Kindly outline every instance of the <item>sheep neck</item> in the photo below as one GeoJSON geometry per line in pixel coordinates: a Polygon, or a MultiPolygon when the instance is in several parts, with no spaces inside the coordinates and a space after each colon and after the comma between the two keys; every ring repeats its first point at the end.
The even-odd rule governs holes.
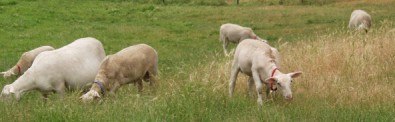
{"type": "Polygon", "coordinates": [[[266,69],[267,75],[267,76],[271,77],[275,77],[275,76],[283,74],[280,70],[276,65],[274,62],[275,61],[270,61],[270,65],[266,68],[267,70],[266,69]]]}

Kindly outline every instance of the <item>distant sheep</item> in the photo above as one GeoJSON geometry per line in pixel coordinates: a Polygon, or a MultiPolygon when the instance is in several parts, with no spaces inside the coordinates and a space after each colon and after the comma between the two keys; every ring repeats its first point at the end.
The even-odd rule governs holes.
{"type": "Polygon", "coordinates": [[[41,52],[54,50],[54,48],[50,46],[42,46],[37,48],[36,48],[27,52],[24,52],[15,66],[14,66],[10,69],[4,72],[1,72],[0,74],[4,76],[3,77],[7,79],[14,75],[16,75],[21,76],[32,64],[37,55],[41,53],[41,52]]]}
{"type": "Polygon", "coordinates": [[[221,25],[220,30],[220,39],[219,39],[223,44],[224,53],[225,55],[229,55],[227,51],[227,47],[229,43],[230,42],[235,43],[239,43],[245,39],[255,39],[260,40],[264,42],[268,42],[267,41],[262,39],[255,34],[252,29],[247,27],[243,27],[239,25],[228,23],[226,24],[221,25]]]}
{"type": "Polygon", "coordinates": [[[117,90],[120,86],[130,83],[137,83],[138,87],[138,91],[141,92],[143,88],[142,80],[149,82],[151,86],[155,86],[155,77],[158,72],[158,57],[157,52],[153,48],[148,45],[144,44],[140,44],[131,46],[120,51],[115,54],[107,56],[102,63],[100,67],[99,71],[91,88],[88,92],[80,97],[83,101],[89,101],[100,97],[108,92],[113,95],[117,90]]]}
{"type": "Polygon", "coordinates": [[[229,93],[232,97],[235,86],[237,77],[240,71],[245,74],[249,76],[248,84],[249,95],[252,95],[252,88],[255,84],[258,95],[258,99],[257,101],[259,105],[262,105],[262,95],[263,89],[262,83],[266,84],[267,88],[266,92],[268,96],[270,91],[270,90],[275,91],[279,88],[286,100],[292,100],[292,96],[291,85],[292,79],[298,77],[303,73],[299,71],[285,74],[279,71],[278,62],[278,52],[272,52],[276,50],[266,43],[256,40],[252,39],[248,39],[243,41],[237,46],[232,67],[231,76],[229,84],[229,93]]]}
{"type": "Polygon", "coordinates": [[[370,15],[366,12],[362,10],[354,10],[351,15],[348,27],[350,28],[348,29],[357,30],[363,30],[367,33],[370,28],[372,24],[372,20],[370,15]]]}
{"type": "Polygon", "coordinates": [[[31,67],[21,76],[17,80],[11,84],[4,86],[2,91],[1,96],[10,96],[12,93],[18,101],[21,95],[25,92],[32,90],[36,90],[40,91],[45,99],[46,99],[49,93],[54,92],[60,94],[62,98],[65,90],[66,89],[71,89],[75,90],[82,89],[85,85],[93,80],[98,71],[101,61],[105,58],[105,53],[101,42],[93,38],[88,37],[79,39],[61,48],[52,51],[48,51],[40,53],[36,58],[31,67]]]}

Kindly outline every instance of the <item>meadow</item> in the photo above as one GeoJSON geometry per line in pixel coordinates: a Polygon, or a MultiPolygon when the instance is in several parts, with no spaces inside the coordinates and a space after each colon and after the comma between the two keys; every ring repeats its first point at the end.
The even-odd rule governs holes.
{"type": "MultiPolygon", "coordinates": [[[[154,94],[146,83],[143,93],[137,96],[137,87],[132,84],[121,87],[115,96],[108,96],[99,101],[91,103],[82,103],[79,99],[82,91],[70,91],[62,98],[53,93],[45,104],[37,91],[29,92],[23,95],[20,101],[0,98],[0,121],[159,121],[354,121],[395,121],[395,47],[395,22],[394,0],[356,1],[351,0],[314,3],[310,0],[305,0],[310,4],[304,5],[285,0],[285,5],[278,5],[276,0],[241,0],[239,5],[235,5],[234,1],[206,0],[166,0],[166,4],[153,0],[146,2],[142,0],[83,0],[52,1],[36,0],[0,0],[0,71],[5,71],[16,63],[23,52],[39,46],[48,45],[59,48],[81,37],[94,37],[102,42],[107,54],[112,54],[126,47],[136,44],[145,43],[155,48],[159,56],[159,87],[154,94]],[[279,93],[271,100],[264,99],[264,106],[258,106],[255,97],[247,97],[246,77],[240,73],[234,96],[229,99],[228,88],[232,58],[224,56],[219,37],[219,26],[225,23],[235,23],[253,28],[256,34],[265,39],[274,47],[278,48],[282,57],[281,71],[288,72],[299,70],[305,74],[296,79],[292,86],[294,100],[286,103],[279,93]],[[373,16],[373,26],[369,33],[350,32],[347,27],[350,15],[353,9],[364,9],[373,16]]],[[[0,78],[0,88],[15,81],[16,77],[11,79],[0,78]]],[[[232,44],[231,49],[236,46],[232,44]]]]}

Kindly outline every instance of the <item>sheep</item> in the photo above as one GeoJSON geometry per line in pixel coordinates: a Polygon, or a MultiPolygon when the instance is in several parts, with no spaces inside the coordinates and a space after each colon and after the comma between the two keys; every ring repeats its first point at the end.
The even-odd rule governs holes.
{"type": "Polygon", "coordinates": [[[54,48],[50,46],[43,46],[36,48],[27,52],[24,52],[15,66],[14,66],[8,70],[0,73],[6,79],[10,78],[11,76],[16,75],[21,76],[32,64],[37,55],[41,53],[41,52],[54,50],[54,48]]]}
{"type": "Polygon", "coordinates": [[[352,30],[363,30],[367,33],[372,24],[372,20],[370,15],[366,12],[362,10],[354,10],[351,15],[349,23],[348,28],[352,30]]]}
{"type": "Polygon", "coordinates": [[[227,51],[227,47],[229,43],[229,42],[236,43],[236,44],[241,42],[242,40],[247,39],[257,39],[267,43],[267,41],[263,39],[262,39],[255,34],[252,29],[247,27],[243,27],[239,25],[230,23],[225,24],[221,25],[220,30],[219,41],[223,43],[224,54],[227,56],[229,56],[228,52],[227,51]]]}
{"type": "Polygon", "coordinates": [[[96,76],[94,83],[91,87],[90,91],[80,97],[81,101],[90,101],[94,99],[101,98],[108,90],[110,95],[114,95],[117,89],[123,85],[130,83],[137,83],[139,94],[143,88],[142,80],[149,82],[151,87],[155,88],[156,83],[155,78],[158,72],[158,58],[157,53],[155,49],[145,44],[138,44],[124,49],[112,55],[107,56],[102,62],[98,73],[96,76]]]}
{"type": "Polygon", "coordinates": [[[231,75],[229,85],[229,94],[232,98],[236,82],[237,76],[240,71],[248,76],[249,76],[248,83],[249,95],[252,96],[252,88],[255,83],[258,98],[257,103],[262,106],[262,83],[266,84],[267,87],[266,94],[269,95],[270,90],[275,91],[279,88],[286,100],[292,100],[292,96],[291,85],[292,79],[300,76],[303,72],[298,71],[286,74],[282,73],[279,69],[277,65],[278,59],[276,52],[274,52],[272,47],[266,43],[253,39],[246,39],[241,42],[236,48],[236,52],[235,53],[231,71],[231,75]]]}
{"type": "Polygon", "coordinates": [[[72,90],[79,90],[85,87],[86,84],[93,80],[98,71],[101,61],[105,58],[105,53],[101,42],[96,39],[91,37],[77,39],[77,40],[61,48],[51,51],[42,52],[38,55],[30,68],[12,84],[5,85],[1,93],[1,96],[9,97],[13,94],[16,100],[20,101],[19,100],[22,94],[28,91],[34,90],[38,90],[43,95],[45,102],[49,93],[54,92],[59,94],[63,98],[64,93],[65,89],[72,90]]]}

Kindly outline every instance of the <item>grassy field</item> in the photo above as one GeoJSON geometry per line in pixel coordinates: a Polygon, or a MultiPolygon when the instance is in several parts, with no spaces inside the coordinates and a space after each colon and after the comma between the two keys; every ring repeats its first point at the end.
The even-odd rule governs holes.
{"type": "MultiPolygon", "coordinates": [[[[240,5],[234,5],[232,1],[221,2],[217,0],[168,0],[166,5],[153,0],[145,4],[142,0],[129,1],[117,0],[90,0],[80,1],[76,0],[60,1],[26,0],[0,0],[0,70],[5,71],[16,63],[23,52],[45,44],[59,48],[79,38],[91,36],[103,42],[106,54],[112,54],[128,46],[144,42],[155,48],[159,54],[160,86],[155,95],[146,87],[141,95],[137,95],[137,87],[130,85],[121,87],[115,96],[107,97],[97,103],[83,103],[78,99],[81,93],[77,91],[67,93],[62,100],[56,95],[51,95],[48,102],[44,104],[40,94],[36,91],[25,93],[18,102],[0,97],[0,121],[163,121],[395,121],[395,48],[391,45],[395,45],[395,11],[393,11],[395,0],[358,1],[346,0],[342,2],[336,0],[323,4],[301,5],[290,2],[284,6],[257,0],[242,0],[240,5]],[[282,71],[287,72],[300,70],[305,73],[293,83],[294,100],[286,103],[279,93],[273,101],[265,99],[264,105],[260,108],[256,102],[256,98],[247,97],[246,77],[240,74],[234,97],[230,99],[227,92],[232,58],[223,56],[221,44],[218,39],[220,25],[229,22],[252,27],[259,36],[268,40],[271,45],[279,49],[282,56],[282,71]],[[347,26],[350,14],[355,9],[364,9],[373,16],[373,29],[367,34],[348,32],[347,26]]],[[[16,78],[7,80],[0,77],[0,87],[12,83],[16,78]]]]}

